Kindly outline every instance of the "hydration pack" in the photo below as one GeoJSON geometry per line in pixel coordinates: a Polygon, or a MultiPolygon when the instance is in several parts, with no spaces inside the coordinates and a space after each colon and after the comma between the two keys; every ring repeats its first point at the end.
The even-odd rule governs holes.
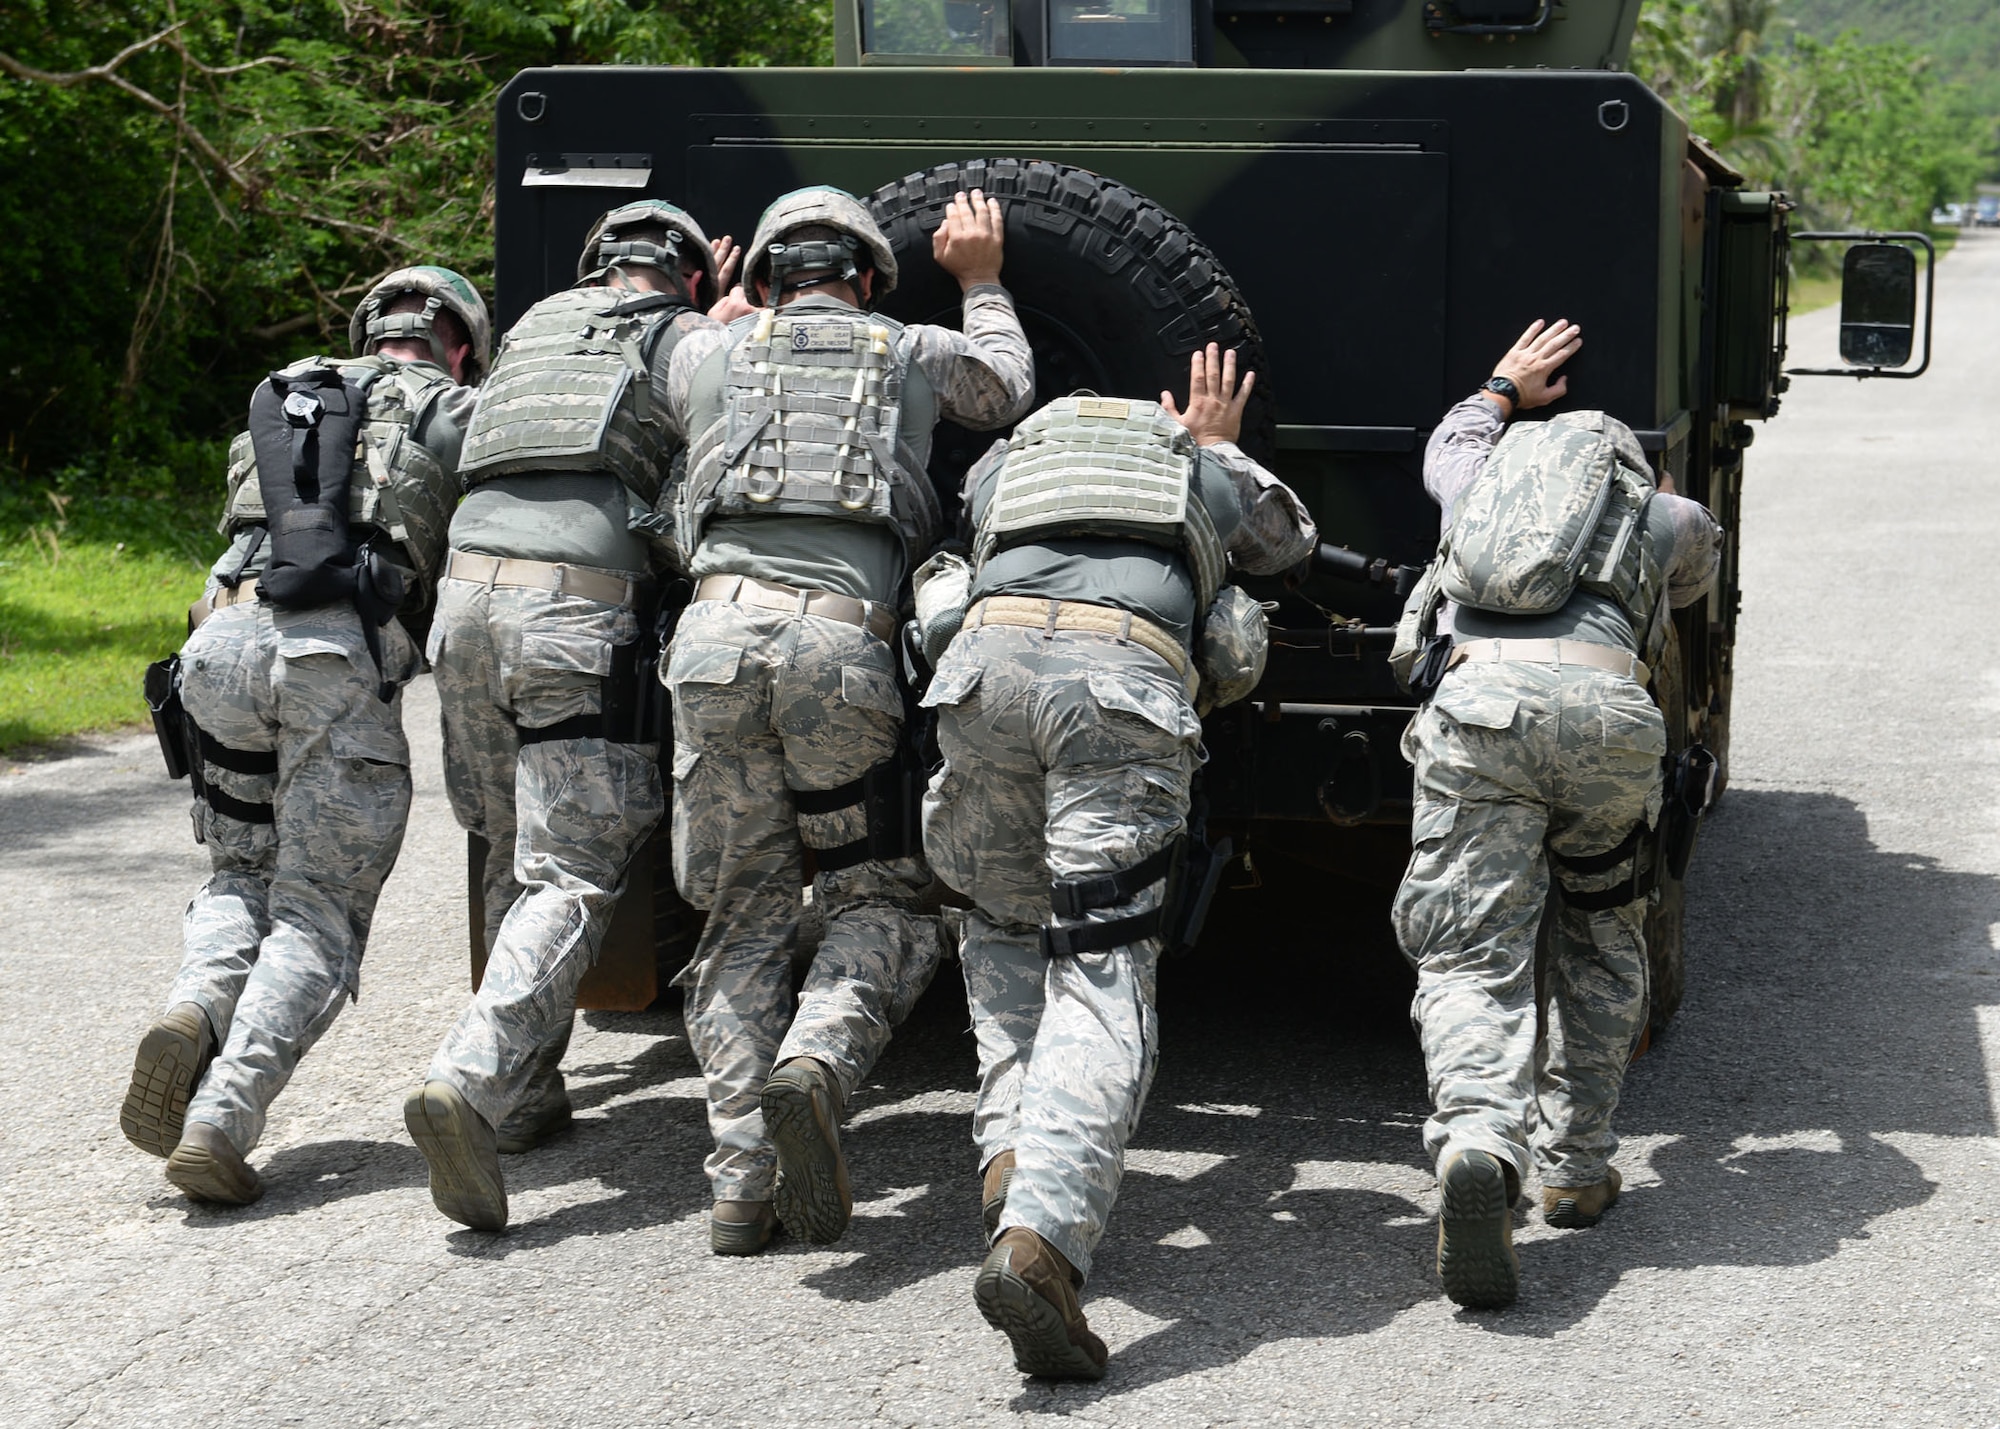
{"type": "Polygon", "coordinates": [[[540,471],[604,471],[614,475],[650,506],[660,493],[676,440],[669,426],[664,362],[658,361],[660,345],[688,304],[682,295],[662,292],[631,292],[594,285],[559,292],[534,305],[505,336],[466,433],[458,472],[466,487],[498,475],[540,471]]]}
{"type": "Polygon", "coordinates": [[[1579,587],[1615,599],[1641,640],[1640,659],[1651,663],[1664,636],[1665,599],[1661,572],[1644,536],[1648,510],[1657,489],[1650,469],[1628,427],[1592,410],[1514,426],[1498,442],[1480,476],[1457,498],[1449,535],[1438,556],[1437,594],[1467,607],[1509,615],[1539,615],[1561,610],[1579,587]]]}
{"type": "MultiPolygon", "coordinates": [[[[459,494],[455,473],[445,469],[437,454],[416,440],[414,433],[434,403],[458,384],[436,367],[371,356],[330,363],[315,358],[284,370],[287,376],[330,365],[367,394],[347,487],[348,531],[369,527],[393,544],[393,557],[417,577],[403,606],[406,615],[428,607],[447,545],[448,527],[459,494]]],[[[267,518],[254,443],[248,430],[236,436],[229,451],[228,500],[221,531],[232,536],[248,526],[265,526],[267,518]]]]}
{"type": "Polygon", "coordinates": [[[735,324],[716,391],[712,372],[699,374],[689,402],[696,420],[710,416],[695,438],[676,524],[689,553],[697,547],[709,520],[765,514],[822,516],[893,527],[909,555],[921,554],[934,543],[942,521],[936,492],[902,435],[906,413],[927,421],[933,404],[921,374],[907,360],[900,323],[843,306],[814,306],[764,310],[735,324]]]}
{"type": "Polygon", "coordinates": [[[1019,422],[1007,444],[1007,453],[975,535],[974,560],[981,569],[996,551],[1019,542],[1061,536],[1104,536],[1134,539],[1181,552],[1189,564],[1196,586],[1197,628],[1227,579],[1226,553],[1196,487],[1197,447],[1191,434],[1155,402],[1078,395],[1054,400],[1019,422]]]}
{"type": "Polygon", "coordinates": [[[273,374],[253,392],[248,421],[270,549],[259,583],[260,597],[281,608],[308,609],[350,600],[361,618],[368,649],[383,677],[378,693],[386,702],[394,691],[383,669],[378,628],[393,616],[404,595],[404,581],[398,568],[366,540],[356,542],[349,525],[350,478],[368,403],[367,388],[349,379],[332,364],[305,364],[273,374]]]}

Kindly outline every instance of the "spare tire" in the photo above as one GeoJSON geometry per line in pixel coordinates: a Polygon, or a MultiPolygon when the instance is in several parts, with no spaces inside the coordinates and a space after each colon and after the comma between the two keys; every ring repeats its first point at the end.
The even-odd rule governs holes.
{"type": "MultiPolygon", "coordinates": [[[[1269,462],[1275,429],[1261,337],[1240,291],[1213,255],[1177,217],[1139,193],[1085,169],[1051,162],[998,158],[940,164],[878,189],[869,201],[902,266],[901,282],[882,310],[901,322],[959,326],[960,298],[956,283],[929,255],[946,203],[958,192],[979,189],[1002,203],[1007,231],[1002,280],[1013,295],[1036,360],[1035,406],[1083,388],[1101,395],[1155,399],[1166,389],[1185,402],[1190,353],[1211,341],[1238,352],[1239,367],[1259,373],[1246,413],[1241,444],[1251,455],[1269,462]]],[[[974,433],[945,422],[938,428],[930,471],[942,491],[955,493],[963,471],[1000,433],[974,433]]]]}

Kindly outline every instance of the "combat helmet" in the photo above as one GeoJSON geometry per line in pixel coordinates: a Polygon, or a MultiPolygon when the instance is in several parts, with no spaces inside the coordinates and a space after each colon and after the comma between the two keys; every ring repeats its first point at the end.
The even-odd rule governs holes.
{"type": "Polygon", "coordinates": [[[689,213],[674,204],[658,199],[642,199],[609,210],[593,223],[579,255],[577,270],[579,284],[596,279],[613,265],[632,264],[655,267],[679,279],[681,258],[691,258],[699,265],[710,286],[712,300],[720,277],[712,248],[700,225],[689,213]],[[624,236],[634,229],[655,229],[665,227],[669,238],[666,244],[624,236]]]}
{"type": "Polygon", "coordinates": [[[436,364],[449,370],[448,354],[431,321],[439,310],[448,310],[463,323],[470,337],[471,352],[467,365],[466,380],[473,383],[485,369],[491,342],[491,322],[488,310],[474,285],[459,273],[441,266],[421,265],[395,270],[374,285],[354,311],[349,325],[349,340],[355,355],[371,355],[387,340],[415,339],[427,342],[436,364]],[[403,294],[416,294],[428,299],[422,312],[388,314],[382,310],[403,294]]]}
{"type": "MultiPolygon", "coordinates": [[[[866,205],[846,191],[828,186],[814,186],[789,192],[772,203],[761,216],[747,254],[746,286],[771,279],[774,266],[787,271],[838,268],[852,282],[858,275],[857,254],[865,246],[877,276],[871,296],[878,302],[897,286],[898,267],[894,251],[866,205]],[[844,235],[840,242],[813,242],[787,245],[781,240],[797,228],[815,225],[829,226],[844,235]]],[[[781,280],[771,285],[770,298],[775,303],[780,296],[781,280]]]]}

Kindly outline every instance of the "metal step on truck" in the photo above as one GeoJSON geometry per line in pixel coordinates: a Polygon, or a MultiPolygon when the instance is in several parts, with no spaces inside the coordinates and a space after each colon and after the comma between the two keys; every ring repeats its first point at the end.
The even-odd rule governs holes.
{"type": "MultiPolygon", "coordinates": [[[[522,71],[499,98],[496,151],[498,315],[503,330],[537,299],[569,284],[587,225],[612,204],[651,194],[687,206],[712,233],[748,234],[772,197],[807,184],[833,184],[868,198],[903,261],[903,280],[883,310],[900,321],[956,322],[957,288],[929,259],[930,236],[954,192],[979,187],[1005,205],[1005,274],[1037,358],[1037,403],[1077,390],[1148,397],[1184,385],[1189,352],[1210,340],[1238,349],[1259,378],[1242,445],[1300,492],[1325,542],[1314,561],[1251,590],[1276,604],[1269,669],[1252,697],[1207,719],[1209,827],[1232,836],[1237,853],[1209,939],[1240,943],[1256,922],[1387,944],[1387,903],[1407,857],[1412,775],[1397,747],[1414,702],[1392,680],[1386,657],[1404,592],[1435,549],[1439,516],[1419,480],[1425,437],[1450,404],[1476,389],[1529,318],[1565,316],[1590,339],[1569,367],[1573,406],[1603,408],[1628,423],[1680,492],[1708,504],[1729,533],[1720,580],[1706,600],[1681,611],[1654,682],[1675,749],[1700,741],[1726,761],[1738,603],[1739,498],[1753,421],[1775,416],[1783,391],[1789,246],[1810,239],[1846,244],[1841,348],[1844,376],[1916,376],[1928,361],[1930,244],[1922,234],[1790,234],[1784,195],[1755,191],[1625,66],[1641,0],[834,0],[838,63],[831,68],[556,68],[522,71]]],[[[673,896],[662,831],[640,864],[583,1006],[643,1007],[688,954],[696,916],[673,896]]],[[[1667,880],[1650,910],[1655,1031],[1681,1002],[1683,883],[1667,880]]],[[[994,435],[941,429],[931,475],[946,496],[994,435]]]]}

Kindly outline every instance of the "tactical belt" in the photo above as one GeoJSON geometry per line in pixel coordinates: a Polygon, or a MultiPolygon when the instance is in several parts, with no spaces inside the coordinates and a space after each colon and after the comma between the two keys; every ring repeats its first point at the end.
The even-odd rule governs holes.
{"type": "Polygon", "coordinates": [[[259,587],[258,578],[253,577],[240,581],[234,589],[225,585],[219,586],[208,601],[211,611],[223,609],[255,598],[259,587]]]}
{"type": "MultiPolygon", "coordinates": [[[[1182,852],[1183,840],[1176,837],[1134,866],[1108,874],[1051,881],[1051,907],[1057,918],[1082,919],[1089,911],[1128,902],[1146,889],[1168,878],[1182,852]]],[[[1163,898],[1159,906],[1147,911],[1104,922],[1044,926],[1041,931],[1043,953],[1045,958],[1106,951],[1161,933],[1165,927],[1169,899],[1163,898]]]]}
{"type": "Polygon", "coordinates": [[[1447,664],[1448,669],[1467,662],[1494,662],[1507,661],[1541,664],[1586,666],[1628,675],[1638,684],[1645,685],[1651,680],[1649,668],[1632,653],[1608,645],[1571,639],[1524,639],[1480,638],[1467,640],[1460,637],[1447,664]]]}
{"type": "Polygon", "coordinates": [[[780,610],[800,615],[808,614],[859,627],[887,643],[891,639],[898,623],[894,611],[889,606],[828,592],[798,588],[739,575],[721,574],[703,577],[695,587],[695,601],[726,601],[758,608],[780,610]]]}
{"type": "Polygon", "coordinates": [[[591,567],[514,558],[502,558],[454,550],[449,551],[443,576],[482,585],[549,590],[559,594],[572,594],[610,605],[627,607],[635,605],[640,588],[639,582],[591,567]]]}
{"type": "Polygon", "coordinates": [[[989,624],[1043,629],[1048,635],[1060,631],[1079,631],[1115,637],[1138,645],[1163,658],[1184,681],[1190,677],[1188,653],[1178,640],[1161,627],[1131,612],[1087,603],[997,595],[977,601],[968,609],[962,629],[970,631],[989,624]]]}

